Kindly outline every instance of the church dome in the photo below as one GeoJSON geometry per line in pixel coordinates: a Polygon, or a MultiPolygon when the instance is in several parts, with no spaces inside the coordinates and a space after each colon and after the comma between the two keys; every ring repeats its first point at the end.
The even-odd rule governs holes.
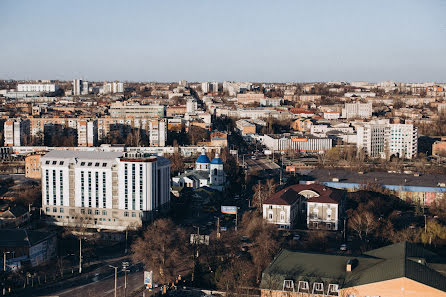
{"type": "Polygon", "coordinates": [[[214,164],[223,165],[223,161],[220,159],[218,153],[212,161],[211,164],[214,164]]]}
{"type": "Polygon", "coordinates": [[[203,154],[201,155],[197,158],[196,163],[209,164],[210,162],[209,157],[208,159],[207,155],[203,154]]]}

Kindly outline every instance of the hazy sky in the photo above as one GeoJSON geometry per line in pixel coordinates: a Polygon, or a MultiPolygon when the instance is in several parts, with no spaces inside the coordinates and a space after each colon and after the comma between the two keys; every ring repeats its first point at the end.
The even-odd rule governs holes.
{"type": "Polygon", "coordinates": [[[446,82],[446,0],[251,0],[184,0],[100,1],[94,0],[78,1],[61,0],[45,1],[0,0],[0,79],[64,79],[156,81],[175,81],[182,79],[193,81],[217,80],[260,81],[302,81],[357,80],[380,81],[385,80],[446,82]]]}

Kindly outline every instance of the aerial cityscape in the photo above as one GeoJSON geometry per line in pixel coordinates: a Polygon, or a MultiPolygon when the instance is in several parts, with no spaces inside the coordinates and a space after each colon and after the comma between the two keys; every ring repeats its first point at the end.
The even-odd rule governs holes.
{"type": "Polygon", "coordinates": [[[128,1],[4,1],[0,2],[0,127],[0,296],[123,297],[149,296],[320,297],[446,297],[446,22],[444,1],[295,1],[128,1]]]}

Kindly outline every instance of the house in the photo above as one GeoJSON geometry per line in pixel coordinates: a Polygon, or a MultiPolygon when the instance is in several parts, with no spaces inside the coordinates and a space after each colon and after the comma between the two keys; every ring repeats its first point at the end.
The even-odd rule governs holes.
{"type": "Polygon", "coordinates": [[[263,218],[268,221],[268,223],[276,224],[280,228],[288,229],[293,228],[295,224],[297,219],[300,207],[302,200],[302,196],[297,192],[290,187],[276,193],[265,201],[262,206],[263,208],[263,218]]]}
{"type": "Polygon", "coordinates": [[[6,260],[5,265],[11,269],[16,269],[22,266],[30,265],[30,266],[34,267],[46,262],[56,256],[57,239],[55,233],[35,231],[34,230],[18,229],[0,229],[0,254],[4,255],[6,260]]]}
{"type": "Polygon", "coordinates": [[[446,276],[444,270],[446,260],[416,244],[405,242],[402,242],[369,251],[360,255],[334,254],[282,250],[268,267],[263,272],[260,288],[262,297],[278,297],[341,296],[358,297],[375,296],[398,297],[446,297],[446,276]]]}
{"type": "Polygon", "coordinates": [[[8,227],[17,227],[29,221],[30,217],[30,214],[27,208],[23,206],[19,205],[15,205],[11,206],[7,205],[3,207],[0,207],[0,226],[1,228],[8,227]]]}
{"type": "Polygon", "coordinates": [[[172,187],[188,187],[196,189],[203,187],[209,187],[221,191],[224,189],[226,182],[226,177],[224,171],[224,164],[217,153],[215,157],[211,162],[207,155],[203,152],[197,159],[195,163],[195,169],[191,171],[188,171],[172,178],[172,187]]]}
{"type": "Polygon", "coordinates": [[[292,228],[298,221],[305,222],[308,228],[315,229],[338,230],[340,217],[343,215],[343,205],[344,191],[327,187],[319,184],[297,184],[288,187],[276,193],[262,203],[264,219],[271,223],[279,225],[280,228],[292,228]]]}

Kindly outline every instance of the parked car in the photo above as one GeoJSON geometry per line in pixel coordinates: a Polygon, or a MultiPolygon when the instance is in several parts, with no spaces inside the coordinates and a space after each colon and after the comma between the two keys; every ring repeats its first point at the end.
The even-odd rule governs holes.
{"type": "Polygon", "coordinates": [[[298,241],[302,238],[301,237],[299,234],[295,234],[293,237],[293,240],[298,241]]]}
{"type": "Polygon", "coordinates": [[[348,249],[347,244],[343,243],[345,244],[341,244],[340,249],[339,247],[340,251],[347,251],[347,247],[348,249]]]}

